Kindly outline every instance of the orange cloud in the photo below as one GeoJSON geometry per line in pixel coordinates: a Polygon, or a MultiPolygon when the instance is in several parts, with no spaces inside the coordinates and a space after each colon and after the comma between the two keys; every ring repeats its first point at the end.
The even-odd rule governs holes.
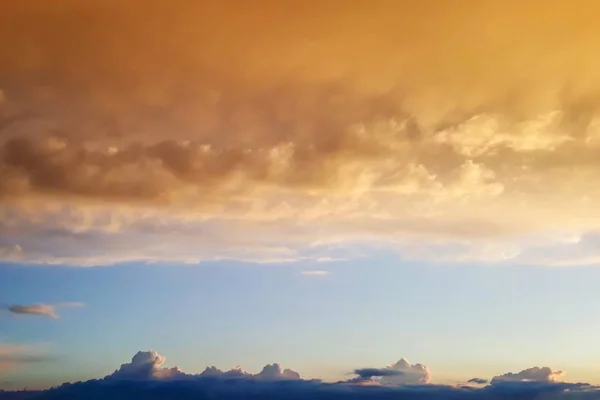
{"type": "MultiPolygon", "coordinates": [[[[197,262],[204,259],[235,258],[285,261],[328,257],[332,245],[379,240],[400,248],[407,257],[421,257],[435,247],[438,260],[512,260],[523,255],[530,263],[539,258],[526,249],[551,244],[556,235],[590,235],[599,228],[597,164],[599,141],[600,58],[597,53],[600,30],[594,17],[600,9],[596,1],[579,0],[569,4],[559,1],[466,1],[450,6],[438,1],[300,2],[292,5],[266,0],[247,3],[181,1],[177,5],[135,0],[122,3],[63,1],[4,2],[0,15],[0,75],[5,77],[0,98],[0,258],[13,261],[103,263],[135,259],[197,262]],[[176,239],[170,248],[143,245],[140,237],[171,231],[176,239]],[[202,230],[212,243],[204,249],[192,244],[202,230]],[[80,255],[81,237],[90,251],[104,257],[80,255]]],[[[585,248],[583,258],[596,259],[585,248]]]]}

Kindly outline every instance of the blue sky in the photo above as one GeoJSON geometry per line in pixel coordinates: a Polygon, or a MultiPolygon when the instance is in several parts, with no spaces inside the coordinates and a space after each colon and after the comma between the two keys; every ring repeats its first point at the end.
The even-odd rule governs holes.
{"type": "Polygon", "coordinates": [[[93,378],[110,373],[139,350],[154,349],[167,356],[167,363],[191,372],[201,372],[208,364],[226,369],[242,364],[249,372],[275,361],[299,371],[302,376],[338,380],[358,366],[387,365],[402,357],[428,365],[435,383],[456,383],[477,376],[491,376],[540,364],[568,371],[570,380],[595,381],[594,327],[600,326],[595,308],[600,296],[595,288],[600,272],[594,268],[553,269],[516,266],[493,268],[477,265],[440,265],[405,262],[387,253],[364,260],[319,264],[319,268],[331,272],[329,276],[301,276],[303,270],[314,269],[315,264],[277,265],[257,265],[235,262],[214,262],[195,266],[155,265],[132,265],[91,268],[3,265],[0,271],[1,300],[22,304],[82,301],[86,307],[60,310],[61,318],[56,320],[26,315],[5,316],[2,320],[0,338],[9,343],[40,344],[57,359],[41,363],[32,363],[10,373],[7,380],[36,385],[93,378]]]}

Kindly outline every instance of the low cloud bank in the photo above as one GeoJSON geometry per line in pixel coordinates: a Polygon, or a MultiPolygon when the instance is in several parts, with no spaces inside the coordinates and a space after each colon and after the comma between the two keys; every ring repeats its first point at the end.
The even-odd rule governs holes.
{"type": "Polygon", "coordinates": [[[196,380],[136,381],[114,381],[97,380],[67,385],[54,389],[34,393],[22,392],[0,392],[0,399],[36,399],[47,400],[80,399],[90,400],[101,399],[176,399],[180,400],[195,399],[250,399],[254,400],[281,399],[315,400],[336,399],[345,400],[363,399],[460,400],[538,399],[600,399],[600,393],[597,388],[584,384],[550,383],[511,383],[498,386],[487,386],[483,388],[460,387],[430,384],[424,385],[394,386],[369,386],[340,383],[334,384],[300,380],[292,381],[267,381],[239,379],[216,379],[205,378],[196,380]]]}
{"type": "Polygon", "coordinates": [[[281,368],[279,364],[268,364],[259,373],[253,374],[245,371],[239,366],[225,372],[211,365],[200,374],[187,374],[177,367],[163,367],[166,358],[153,350],[137,352],[130,362],[123,364],[117,370],[103,378],[82,382],[64,384],[58,387],[43,391],[0,392],[0,400],[39,399],[43,400],[84,399],[180,399],[290,399],[306,400],[323,399],[368,399],[479,400],[520,399],[525,400],[542,398],[546,400],[561,399],[600,399],[600,388],[586,383],[570,383],[558,381],[564,374],[546,367],[533,367],[517,373],[508,373],[497,376],[490,380],[475,378],[469,380],[469,384],[486,386],[455,385],[457,386],[431,384],[429,369],[423,364],[411,364],[405,358],[390,366],[382,368],[358,368],[354,370],[355,378],[335,383],[325,383],[318,380],[303,380],[296,371],[281,368]]]}

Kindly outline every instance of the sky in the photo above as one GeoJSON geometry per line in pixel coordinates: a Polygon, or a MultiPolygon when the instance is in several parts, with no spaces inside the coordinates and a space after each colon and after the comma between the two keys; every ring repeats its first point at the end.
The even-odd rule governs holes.
{"type": "Polygon", "coordinates": [[[462,385],[477,377],[497,391],[498,382],[513,381],[600,383],[595,334],[600,327],[595,306],[600,300],[595,284],[600,277],[600,163],[600,55],[599,3],[594,0],[499,1],[477,0],[272,1],[7,0],[0,3],[0,389],[39,388],[96,378],[190,379],[212,365],[225,375],[243,364],[245,378],[286,377],[378,385],[413,384],[462,385]]]}

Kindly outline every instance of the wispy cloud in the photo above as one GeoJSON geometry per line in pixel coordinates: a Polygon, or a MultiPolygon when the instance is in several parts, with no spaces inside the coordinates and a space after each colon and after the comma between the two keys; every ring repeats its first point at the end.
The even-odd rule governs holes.
{"type": "Polygon", "coordinates": [[[56,310],[60,308],[84,307],[84,304],[79,302],[62,302],[64,303],[49,304],[37,303],[39,304],[21,305],[9,305],[4,307],[13,314],[26,315],[41,316],[56,319],[60,317],[56,310]]]}
{"type": "Polygon", "coordinates": [[[313,276],[322,277],[331,275],[331,273],[330,271],[322,270],[303,270],[305,271],[301,271],[301,275],[308,276],[313,276]]]}
{"type": "Polygon", "coordinates": [[[27,364],[45,362],[54,360],[55,358],[47,353],[46,345],[30,345],[18,344],[0,343],[0,371],[20,367],[27,364]]]}

